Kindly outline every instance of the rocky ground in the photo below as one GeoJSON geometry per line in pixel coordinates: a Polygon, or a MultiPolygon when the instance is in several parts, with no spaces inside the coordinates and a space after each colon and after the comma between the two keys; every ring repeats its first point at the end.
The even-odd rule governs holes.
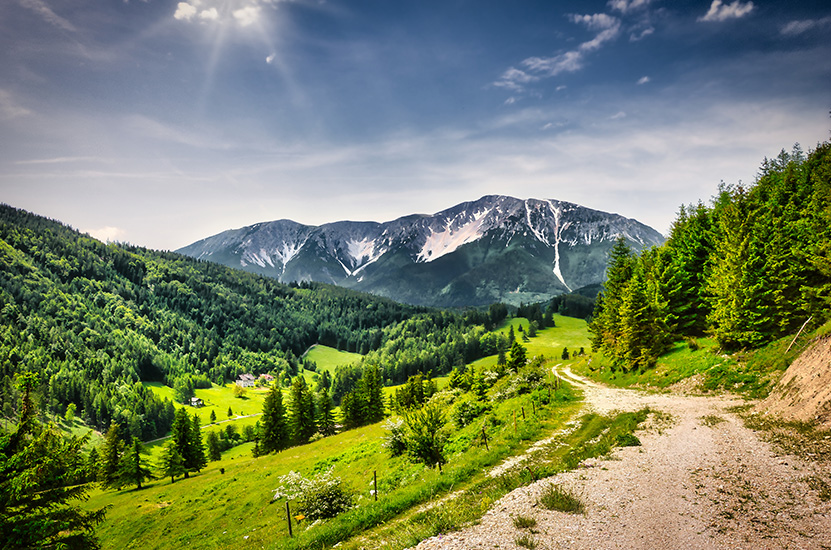
{"type": "Polygon", "coordinates": [[[583,389],[587,406],[600,413],[637,410],[648,407],[657,412],[637,434],[642,446],[617,448],[610,457],[588,461],[577,469],[516,490],[499,500],[480,522],[461,531],[424,540],[416,550],[454,550],[534,548],[543,549],[810,549],[831,548],[831,474],[828,463],[806,461],[779,453],[757,433],[749,429],[730,409],[745,402],[730,396],[703,397],[673,393],[661,394],[602,387],[565,370],[559,374],[583,389]],[[551,482],[564,487],[579,498],[587,509],[582,515],[547,510],[538,504],[538,496],[551,482]],[[519,516],[536,520],[534,527],[515,528],[513,518],[519,516]]]}

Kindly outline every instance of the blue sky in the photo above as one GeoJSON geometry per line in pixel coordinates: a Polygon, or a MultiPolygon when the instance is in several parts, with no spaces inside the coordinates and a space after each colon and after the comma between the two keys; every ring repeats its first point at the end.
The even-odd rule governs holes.
{"type": "Polygon", "coordinates": [[[52,217],[97,236],[170,250],[226,229],[285,217],[310,225],[345,219],[385,221],[415,212],[430,213],[488,194],[560,199],[636,218],[665,233],[681,204],[710,199],[720,182],[752,182],[763,158],[799,142],[806,150],[829,138],[831,101],[831,5],[827,2],[613,0],[609,1],[367,0],[192,0],[185,2],[155,0],[6,0],[0,8],[0,201],[52,217]]]}

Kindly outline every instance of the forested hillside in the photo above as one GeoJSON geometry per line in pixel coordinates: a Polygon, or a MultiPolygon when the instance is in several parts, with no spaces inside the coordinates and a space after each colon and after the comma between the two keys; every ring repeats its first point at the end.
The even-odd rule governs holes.
{"type": "Polygon", "coordinates": [[[478,324],[490,320],[486,314],[459,315],[436,312],[322,284],[285,285],[268,278],[170,253],[158,252],[128,245],[104,244],[58,223],[5,205],[0,207],[0,405],[4,417],[13,418],[17,401],[13,378],[20,372],[40,373],[40,393],[45,411],[62,414],[72,402],[81,418],[103,431],[114,421],[129,428],[131,434],[145,440],[165,434],[173,424],[174,406],[142,386],[141,381],[162,381],[172,386],[203,387],[233,379],[243,372],[283,374],[282,381],[297,373],[303,351],[316,342],[361,354],[384,349],[384,378],[398,381],[423,368],[444,373],[461,359],[468,361],[480,356],[478,324]]]}
{"type": "Polygon", "coordinates": [[[754,185],[723,185],[712,203],[681,207],[667,243],[636,256],[621,240],[612,252],[605,283],[592,320],[593,346],[612,360],[615,366],[625,369],[649,367],[674,339],[711,334],[724,351],[757,347],[798,329],[809,320],[816,327],[831,316],[831,143],[825,142],[806,155],[797,145],[790,154],[783,150],[777,158],[764,161],[754,185]]]}

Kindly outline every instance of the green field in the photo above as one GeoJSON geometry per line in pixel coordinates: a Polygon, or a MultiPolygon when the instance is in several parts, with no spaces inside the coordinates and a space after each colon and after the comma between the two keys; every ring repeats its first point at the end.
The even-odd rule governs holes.
{"type": "Polygon", "coordinates": [[[363,355],[338,350],[334,348],[318,344],[310,348],[303,356],[303,358],[314,362],[317,366],[317,370],[321,372],[325,370],[333,373],[338,366],[347,365],[359,362],[363,355]]]}

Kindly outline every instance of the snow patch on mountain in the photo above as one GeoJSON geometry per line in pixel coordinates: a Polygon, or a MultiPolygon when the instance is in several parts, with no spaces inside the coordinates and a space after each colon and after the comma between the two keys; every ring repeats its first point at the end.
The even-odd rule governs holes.
{"type": "Polygon", "coordinates": [[[428,236],[427,234],[425,243],[416,257],[416,262],[430,262],[453,252],[463,245],[480,239],[484,234],[483,226],[490,208],[473,214],[471,221],[455,229],[452,228],[453,224],[452,220],[448,221],[443,231],[437,232],[433,228],[428,236]]]}

